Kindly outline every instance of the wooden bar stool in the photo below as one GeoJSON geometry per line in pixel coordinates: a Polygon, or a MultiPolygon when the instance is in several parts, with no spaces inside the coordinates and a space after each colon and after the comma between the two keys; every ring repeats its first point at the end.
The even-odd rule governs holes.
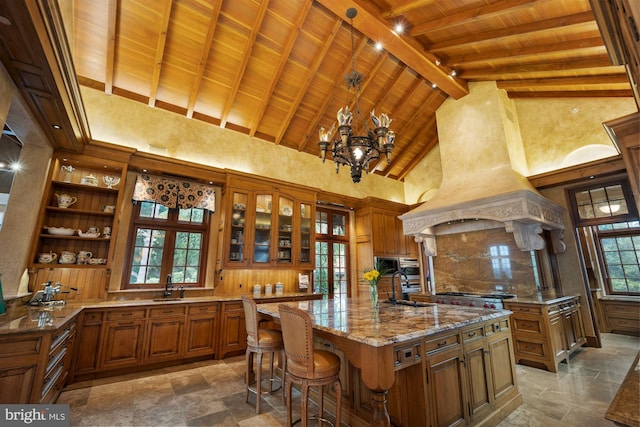
{"type": "Polygon", "coordinates": [[[275,391],[282,390],[283,393],[282,398],[284,402],[284,380],[286,368],[286,362],[282,335],[279,330],[269,329],[259,329],[259,318],[255,301],[243,294],[242,298],[245,315],[245,319],[247,334],[246,367],[245,380],[246,388],[245,401],[248,402],[250,391],[256,393],[256,413],[260,413],[260,409],[262,390],[262,362],[264,353],[269,354],[270,358],[269,364],[270,368],[269,373],[269,390],[265,393],[271,393],[275,391]],[[282,379],[274,379],[274,356],[277,352],[281,352],[284,365],[282,368],[282,379]],[[255,383],[251,383],[251,375],[253,371],[253,364],[254,354],[257,354],[256,366],[255,383]],[[280,385],[275,390],[273,387],[273,381],[278,381],[280,385]],[[255,384],[254,389],[250,386],[255,384]]]}
{"type": "Polygon", "coordinates": [[[323,417],[323,386],[331,384],[336,394],[336,422],[335,426],[339,427],[341,420],[341,385],[339,377],[340,367],[340,359],[334,354],[327,351],[314,349],[312,323],[309,315],[303,310],[284,304],[279,304],[279,310],[284,346],[287,359],[285,383],[286,390],[287,418],[288,426],[292,425],[291,391],[293,383],[300,385],[302,394],[301,403],[301,422],[303,427],[307,426],[308,416],[307,412],[309,388],[315,386],[320,386],[319,413],[317,417],[319,424],[323,422],[332,423],[323,417]]]}

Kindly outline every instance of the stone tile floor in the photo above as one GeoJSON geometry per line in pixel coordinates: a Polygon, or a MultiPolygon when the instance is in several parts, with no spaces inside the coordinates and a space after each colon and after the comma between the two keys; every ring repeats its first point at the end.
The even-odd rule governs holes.
{"type": "MultiPolygon", "coordinates": [[[[71,426],[280,426],[286,424],[286,409],[281,401],[279,392],[264,397],[260,415],[255,414],[255,397],[250,394],[250,403],[244,403],[244,355],[218,361],[206,361],[175,367],[75,384],[62,392],[57,403],[70,404],[71,426]]],[[[640,338],[614,334],[602,334],[603,348],[583,348],[572,357],[569,364],[562,363],[557,374],[542,370],[518,365],[517,370],[520,391],[525,402],[500,423],[498,427],[525,426],[578,426],[582,427],[615,426],[604,418],[605,413],[640,348],[640,338]]],[[[294,419],[299,402],[294,399],[294,419]]]]}

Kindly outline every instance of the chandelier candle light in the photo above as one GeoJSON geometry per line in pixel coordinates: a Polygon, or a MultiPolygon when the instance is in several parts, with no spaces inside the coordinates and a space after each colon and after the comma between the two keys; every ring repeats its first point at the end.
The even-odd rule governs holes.
{"type": "MultiPolygon", "coordinates": [[[[333,158],[338,174],[340,165],[350,166],[353,183],[358,183],[361,179],[363,168],[368,174],[370,162],[379,158],[381,150],[385,153],[387,164],[390,164],[391,159],[390,155],[394,147],[395,133],[388,128],[392,120],[384,113],[377,117],[373,109],[369,115],[374,126],[373,130],[366,125],[365,117],[360,114],[359,99],[362,87],[363,75],[356,70],[355,63],[353,23],[353,19],[357,14],[357,9],[349,8],[346,12],[346,16],[351,20],[352,71],[345,76],[347,91],[346,105],[337,112],[339,138],[335,139],[331,148],[333,158]],[[361,131],[367,135],[353,135],[360,131],[353,128],[352,123],[357,127],[361,121],[361,131]],[[353,88],[353,112],[349,107],[349,96],[353,88]]],[[[335,129],[335,122],[328,131],[322,126],[319,132],[321,158],[324,164],[327,151],[331,145],[331,138],[335,129]]]]}

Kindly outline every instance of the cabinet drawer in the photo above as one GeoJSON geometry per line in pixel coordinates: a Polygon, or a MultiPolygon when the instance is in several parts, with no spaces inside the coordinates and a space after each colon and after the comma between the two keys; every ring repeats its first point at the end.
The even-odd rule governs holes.
{"type": "Polygon", "coordinates": [[[84,311],[83,323],[98,323],[102,322],[104,314],[104,312],[100,311],[84,311]]]}
{"type": "Polygon", "coordinates": [[[483,337],[485,334],[485,327],[484,325],[473,328],[467,329],[462,332],[462,336],[463,342],[465,342],[483,337]]]}
{"type": "Polygon", "coordinates": [[[542,319],[538,319],[518,317],[513,317],[514,332],[523,332],[542,335],[543,329],[542,319]]]}
{"type": "Polygon", "coordinates": [[[408,346],[403,346],[402,348],[398,348],[394,349],[394,365],[396,370],[402,369],[412,365],[417,364],[421,362],[421,346],[419,342],[408,346]]]}
{"type": "Polygon", "coordinates": [[[52,337],[50,348],[50,354],[55,351],[57,351],[57,347],[65,342],[70,336],[74,334],[76,327],[76,322],[74,321],[66,325],[62,328],[55,332],[52,337]]]}
{"type": "Polygon", "coordinates": [[[507,304],[507,309],[515,313],[539,314],[542,314],[542,306],[530,304],[524,305],[517,305],[507,304]]]}
{"type": "Polygon", "coordinates": [[[188,311],[189,315],[205,314],[210,313],[217,313],[218,311],[218,304],[204,304],[202,305],[190,305],[188,311]]]}
{"type": "Polygon", "coordinates": [[[244,311],[244,307],[242,303],[243,302],[225,302],[224,305],[224,310],[225,312],[238,311],[244,311]]]}
{"type": "Polygon", "coordinates": [[[530,341],[517,338],[515,338],[514,342],[515,351],[519,356],[526,355],[540,357],[546,357],[547,353],[543,342],[530,341]]]}
{"type": "Polygon", "coordinates": [[[146,311],[144,308],[139,309],[133,309],[123,310],[109,311],[107,314],[107,320],[110,321],[128,320],[135,319],[140,319],[145,317],[146,311]]]}
{"type": "Polygon", "coordinates": [[[8,336],[9,339],[0,341],[0,357],[9,357],[29,355],[35,355],[39,354],[42,343],[42,336],[32,337],[24,337],[16,338],[8,336]]]}
{"type": "Polygon", "coordinates": [[[453,335],[444,336],[437,339],[429,340],[425,342],[425,350],[427,354],[435,351],[451,347],[452,346],[460,344],[460,338],[458,334],[451,334],[453,335]]]}
{"type": "Polygon", "coordinates": [[[631,304],[605,303],[605,310],[609,316],[624,317],[634,318],[636,319],[640,317],[640,304],[636,304],[632,305],[631,304]]]}
{"type": "Polygon", "coordinates": [[[610,328],[614,329],[619,328],[630,328],[635,330],[640,329],[640,319],[636,318],[634,319],[630,318],[618,317],[607,317],[607,322],[610,328]]]}
{"type": "Polygon", "coordinates": [[[168,306],[153,308],[150,309],[150,318],[161,318],[171,316],[184,316],[186,312],[186,306],[182,305],[177,306],[168,306]]]}

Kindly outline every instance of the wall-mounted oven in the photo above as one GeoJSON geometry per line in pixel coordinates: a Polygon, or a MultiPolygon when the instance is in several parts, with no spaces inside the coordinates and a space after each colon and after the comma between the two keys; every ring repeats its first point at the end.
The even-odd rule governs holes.
{"type": "Polygon", "coordinates": [[[421,291],[421,277],[420,264],[418,258],[410,258],[400,257],[398,260],[398,270],[402,273],[401,280],[403,297],[407,296],[407,294],[421,291]]]}

